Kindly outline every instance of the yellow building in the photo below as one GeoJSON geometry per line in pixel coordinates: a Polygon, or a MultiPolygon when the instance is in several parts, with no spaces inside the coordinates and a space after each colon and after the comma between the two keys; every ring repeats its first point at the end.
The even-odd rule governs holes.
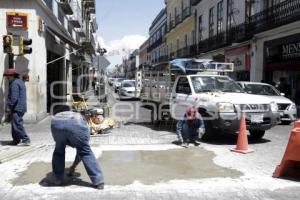
{"type": "Polygon", "coordinates": [[[197,47],[196,43],[195,28],[195,17],[192,13],[192,6],[191,1],[183,0],[165,0],[167,11],[167,31],[166,38],[169,58],[190,57],[196,54],[197,47]]]}

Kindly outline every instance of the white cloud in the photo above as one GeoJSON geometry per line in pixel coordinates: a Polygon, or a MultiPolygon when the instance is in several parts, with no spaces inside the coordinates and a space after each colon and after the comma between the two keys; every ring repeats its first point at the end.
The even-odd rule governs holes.
{"type": "Polygon", "coordinates": [[[122,39],[110,41],[108,42],[104,40],[101,36],[98,36],[98,41],[102,49],[103,48],[104,48],[108,51],[106,55],[107,59],[111,62],[111,66],[109,67],[113,67],[118,64],[121,64],[122,60],[122,58],[126,57],[136,49],[137,49],[146,41],[147,37],[140,35],[127,35],[122,38],[122,39]]]}
{"type": "Polygon", "coordinates": [[[129,55],[133,50],[137,49],[146,41],[147,37],[140,35],[128,35],[121,38],[123,39],[110,41],[108,42],[104,41],[104,40],[102,37],[98,36],[98,41],[100,44],[100,46],[106,48],[108,52],[107,55],[108,57],[112,56],[116,56],[118,55],[123,57],[129,55]]]}

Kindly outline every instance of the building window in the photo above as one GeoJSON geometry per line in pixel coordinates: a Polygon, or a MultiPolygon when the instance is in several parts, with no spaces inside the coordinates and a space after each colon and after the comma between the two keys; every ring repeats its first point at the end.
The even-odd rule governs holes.
{"type": "Polygon", "coordinates": [[[234,23],[234,18],[233,14],[234,6],[234,1],[232,0],[227,0],[227,29],[231,29],[231,28],[234,23]]]}
{"type": "Polygon", "coordinates": [[[61,10],[59,8],[58,11],[58,18],[62,25],[64,26],[64,16],[61,10]]]}
{"type": "Polygon", "coordinates": [[[50,10],[54,9],[53,8],[53,0],[44,0],[44,1],[50,10]]]}
{"type": "Polygon", "coordinates": [[[184,44],[186,48],[188,45],[188,36],[189,35],[185,34],[185,37],[184,44]]]}
{"type": "Polygon", "coordinates": [[[213,28],[214,24],[214,7],[212,7],[209,11],[209,37],[213,37],[214,33],[214,26],[213,28]]]}
{"type": "Polygon", "coordinates": [[[71,37],[73,36],[72,32],[73,32],[72,26],[68,23],[68,31],[71,37]]]}
{"type": "Polygon", "coordinates": [[[203,15],[199,16],[198,21],[198,41],[201,41],[203,38],[203,27],[202,16],[203,15]]]}
{"type": "Polygon", "coordinates": [[[217,34],[221,33],[223,30],[223,0],[221,0],[217,5],[217,34]]]}

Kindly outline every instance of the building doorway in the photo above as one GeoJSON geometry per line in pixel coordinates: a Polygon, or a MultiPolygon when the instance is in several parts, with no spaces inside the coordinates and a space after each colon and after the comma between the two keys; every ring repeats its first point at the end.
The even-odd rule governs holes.
{"type": "MultiPolygon", "coordinates": [[[[62,97],[66,97],[64,86],[65,85],[58,81],[64,81],[65,74],[64,76],[63,58],[53,63],[47,65],[47,111],[48,113],[52,113],[53,109],[53,105],[64,102],[62,97]]],[[[60,57],[56,54],[50,51],[47,51],[47,63],[60,57]]]]}

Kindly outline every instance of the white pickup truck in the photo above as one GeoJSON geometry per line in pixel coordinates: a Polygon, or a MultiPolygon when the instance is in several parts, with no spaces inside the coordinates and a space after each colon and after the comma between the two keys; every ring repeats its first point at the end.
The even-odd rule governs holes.
{"type": "Polygon", "coordinates": [[[251,136],[256,139],[261,139],[264,135],[265,131],[278,124],[280,121],[277,104],[269,99],[258,95],[247,94],[234,80],[225,75],[219,75],[220,73],[224,74],[233,70],[233,63],[217,63],[210,60],[190,59],[176,59],[168,64],[156,66],[144,71],[143,80],[144,80],[141,93],[141,100],[148,103],[148,107],[153,110],[153,120],[163,120],[170,117],[177,120],[182,118],[187,108],[191,106],[196,106],[203,118],[205,123],[205,131],[204,138],[211,138],[217,133],[236,133],[239,128],[241,115],[244,114],[246,118],[246,124],[251,136]]]}

